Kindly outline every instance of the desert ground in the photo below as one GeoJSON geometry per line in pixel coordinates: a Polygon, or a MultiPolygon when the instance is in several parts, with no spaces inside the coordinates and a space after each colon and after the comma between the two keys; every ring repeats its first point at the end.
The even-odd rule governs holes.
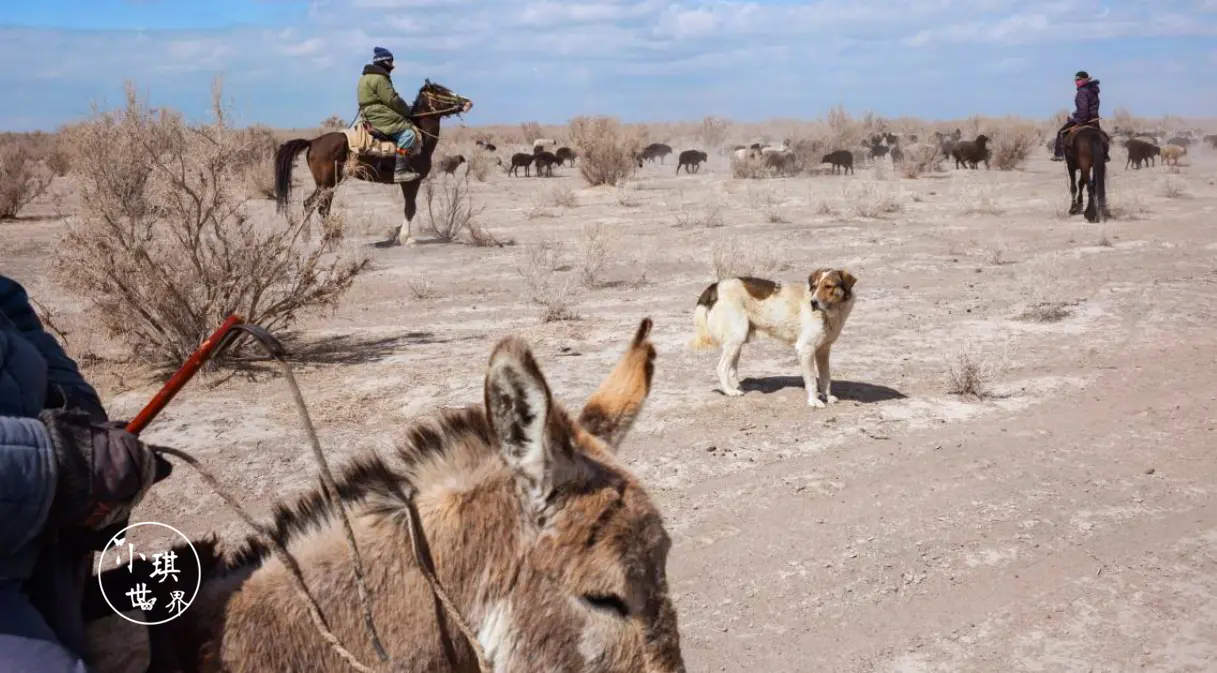
{"type": "MultiPolygon", "coordinates": [[[[469,185],[487,231],[514,244],[497,247],[428,243],[384,249],[369,246],[402,220],[397,188],[348,181],[336,195],[350,242],[367,251],[372,263],[333,312],[311,315],[295,326],[296,372],[333,465],[362,449],[391,447],[414,420],[439,408],[481,403],[485,362],[495,342],[513,332],[529,340],[559,400],[576,409],[615,363],[641,317],[651,316],[658,355],[653,393],[622,455],[660,505],[675,543],[668,568],[689,672],[1096,672],[1217,670],[1217,330],[1217,152],[1195,146],[1179,168],[1124,169],[1124,151],[1114,147],[1107,189],[1115,218],[1097,225],[1069,215],[1065,171],[1041,145],[1021,170],[945,170],[907,180],[884,159],[851,175],[738,180],[719,151],[694,176],[674,175],[676,155],[648,165],[620,188],[590,187],[568,166],[548,178],[510,178],[500,169],[469,185]],[[764,339],[745,346],[739,370],[746,395],[731,399],[717,392],[716,351],[690,351],[694,301],[719,272],[801,281],[821,266],[844,267],[857,276],[857,304],[832,355],[835,407],[809,409],[792,349],[764,339]],[[949,373],[971,363],[979,395],[952,393],[949,373]],[[544,322],[536,284],[574,319],[544,322]]],[[[286,385],[269,371],[198,378],[148,430],[146,440],[192,451],[257,514],[313,485],[316,473],[286,385]]],[[[1,265],[53,313],[115,418],[132,416],[158,388],[157,379],[96,354],[114,348],[85,321],[88,302],[59,288],[49,267],[76,197],[71,177],[61,178],[16,221],[0,223],[1,265]]],[[[194,537],[214,531],[232,541],[248,531],[197,476],[181,468],[142,503],[136,518],[170,523],[194,537]]],[[[300,162],[292,207],[307,194],[300,162]]]]}

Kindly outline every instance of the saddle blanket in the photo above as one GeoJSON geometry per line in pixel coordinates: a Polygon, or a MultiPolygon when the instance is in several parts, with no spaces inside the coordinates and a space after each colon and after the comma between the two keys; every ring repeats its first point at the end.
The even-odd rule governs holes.
{"type": "Polygon", "coordinates": [[[349,149],[356,154],[378,157],[393,157],[399,153],[399,149],[394,141],[388,140],[382,140],[372,135],[365,122],[361,119],[355,122],[352,126],[344,130],[347,140],[349,149]]]}

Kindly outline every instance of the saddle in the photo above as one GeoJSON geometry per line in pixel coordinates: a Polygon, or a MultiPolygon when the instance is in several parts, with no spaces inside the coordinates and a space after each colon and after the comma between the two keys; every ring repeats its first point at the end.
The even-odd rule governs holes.
{"type": "Polygon", "coordinates": [[[1064,142],[1071,145],[1074,137],[1079,131],[1085,128],[1092,128],[1099,131],[1104,139],[1105,144],[1109,145],[1112,141],[1112,137],[1099,126],[1100,119],[1096,118],[1086,122],[1071,126],[1064,131],[1062,139],[1064,142]]]}
{"type": "Polygon", "coordinates": [[[350,151],[356,154],[377,158],[394,157],[400,152],[394,140],[376,130],[365,120],[359,118],[348,128],[344,130],[350,151]]]}

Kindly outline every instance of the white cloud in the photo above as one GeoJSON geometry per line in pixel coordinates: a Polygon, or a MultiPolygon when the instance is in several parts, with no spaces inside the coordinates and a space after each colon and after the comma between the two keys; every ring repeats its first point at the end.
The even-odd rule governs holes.
{"type": "MultiPolygon", "coordinates": [[[[306,17],[291,25],[221,31],[121,32],[0,29],[0,82],[11,89],[53,87],[55,81],[82,88],[116,90],[121,78],[133,78],[155,91],[164,86],[185,87],[177,76],[203,77],[215,71],[229,74],[234,99],[259,95],[268,114],[325,116],[348,95],[352,79],[377,45],[394,51],[399,67],[395,81],[415,82],[425,76],[471,88],[494,103],[477,107],[482,115],[504,110],[553,120],[596,101],[611,100],[624,115],[633,100],[664,101],[664,109],[678,109],[685,99],[721,101],[725,110],[768,111],[773,103],[754,104],[749,95],[721,95],[719,90],[771,90],[783,100],[862,102],[867,105],[894,105],[921,92],[899,90],[900,82],[916,82],[920,89],[965,73],[1038,78],[1037,69],[1059,70],[1059,61],[1112,62],[1117,52],[1105,45],[1127,37],[1217,37],[1217,0],[823,0],[772,2],[757,0],[313,0],[306,17]],[[300,98],[274,106],[279,89],[300,98]],[[47,53],[65,54],[51,63],[34,55],[47,53]]],[[[1211,73],[1211,47],[1166,44],[1176,51],[1191,48],[1192,72],[1211,73]]],[[[0,101],[0,118],[28,117],[24,103],[0,101]]],[[[977,104],[977,98],[926,94],[944,106],[977,104]]],[[[983,99],[1026,105],[1026,96],[998,92],[983,99]]],[[[1172,54],[1143,56],[1161,65],[1178,58],[1172,54]]]]}

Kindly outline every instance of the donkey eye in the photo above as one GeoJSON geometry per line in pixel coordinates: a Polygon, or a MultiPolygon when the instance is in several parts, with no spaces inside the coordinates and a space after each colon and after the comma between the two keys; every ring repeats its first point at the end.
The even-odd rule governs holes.
{"type": "Polygon", "coordinates": [[[581,599],[594,609],[608,612],[620,618],[629,618],[629,609],[624,600],[620,597],[615,595],[585,594],[581,599]]]}

